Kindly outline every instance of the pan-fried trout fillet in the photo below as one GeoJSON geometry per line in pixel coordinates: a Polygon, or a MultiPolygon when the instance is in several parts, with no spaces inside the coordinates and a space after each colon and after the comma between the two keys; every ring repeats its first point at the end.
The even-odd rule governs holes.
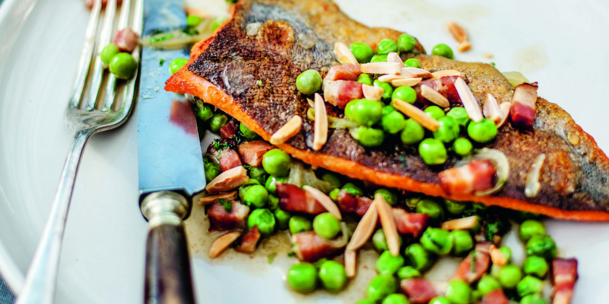
{"type": "MultiPolygon", "coordinates": [[[[609,221],[609,161],[590,136],[581,129],[564,110],[542,98],[538,98],[533,128],[529,130],[515,129],[510,122],[501,127],[495,141],[486,147],[500,150],[507,156],[510,167],[510,175],[502,190],[490,196],[462,195],[448,195],[440,185],[437,173],[453,166],[458,159],[452,155],[442,168],[426,167],[416,150],[399,145],[388,148],[364,148],[343,129],[329,130],[328,141],[319,152],[312,151],[314,122],[307,119],[306,111],[309,107],[305,97],[296,90],[295,79],[304,70],[313,69],[320,71],[322,76],[337,62],[333,52],[334,42],[346,43],[363,42],[375,47],[380,40],[387,38],[396,41],[401,32],[383,28],[369,28],[350,19],[340,11],[336,4],[323,0],[294,1],[286,0],[244,0],[233,6],[233,17],[217,30],[212,37],[195,45],[188,64],[166,82],[165,90],[194,95],[226,112],[267,140],[295,114],[303,118],[302,128],[299,134],[278,147],[304,162],[375,184],[461,201],[471,201],[542,214],[557,218],[590,221],[609,221]],[[547,156],[540,177],[541,188],[537,196],[528,199],[524,193],[527,173],[537,156],[543,153],[547,156]]],[[[431,71],[454,69],[465,74],[474,95],[481,105],[487,93],[493,94],[499,103],[511,101],[514,89],[500,72],[490,65],[482,63],[466,63],[435,56],[426,56],[421,45],[417,43],[414,53],[424,69],[431,71]]],[[[343,111],[328,105],[328,115],[341,117],[343,111]]]]}

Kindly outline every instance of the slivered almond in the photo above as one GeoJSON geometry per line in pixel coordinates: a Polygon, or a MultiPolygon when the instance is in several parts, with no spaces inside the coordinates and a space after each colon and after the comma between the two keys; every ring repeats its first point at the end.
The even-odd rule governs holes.
{"type": "Polygon", "coordinates": [[[402,66],[404,63],[401,58],[397,52],[392,52],[387,55],[387,62],[393,62],[400,63],[402,66]]]}
{"type": "Polygon", "coordinates": [[[373,233],[375,229],[378,219],[378,213],[375,204],[371,204],[366,212],[358,224],[347,247],[347,250],[356,250],[362,247],[369,239],[373,233]]]}
{"type": "Polygon", "coordinates": [[[401,75],[408,78],[428,78],[432,77],[432,74],[428,71],[424,69],[412,67],[402,67],[401,70],[401,75]]]}
{"type": "Polygon", "coordinates": [[[480,108],[476,99],[471,91],[469,87],[462,78],[457,78],[454,84],[458,94],[467,112],[470,119],[475,122],[480,122],[483,118],[480,108]]]}
{"type": "Polygon", "coordinates": [[[392,207],[387,203],[382,194],[377,193],[374,198],[373,204],[375,205],[379,215],[380,220],[386,239],[388,248],[392,256],[398,256],[400,247],[399,238],[396,225],[395,220],[393,216],[392,207]]]}
{"type": "Polygon", "coordinates": [[[303,189],[306,191],[312,196],[331,214],[339,220],[342,220],[342,216],[340,211],[338,207],[331,198],[321,191],[313,187],[304,184],[303,189]]]}
{"type": "Polygon", "coordinates": [[[216,258],[231,245],[234,241],[238,239],[242,232],[237,231],[233,231],[225,234],[221,236],[213,242],[209,250],[208,254],[210,258],[216,258]]]}
{"type": "Polygon", "coordinates": [[[512,104],[511,102],[504,102],[499,105],[502,115],[502,118],[500,122],[496,124],[498,129],[500,127],[506,122],[510,112],[512,104]]]}
{"type": "Polygon", "coordinates": [[[489,249],[489,253],[491,260],[493,264],[501,267],[504,266],[508,263],[508,259],[507,258],[495,245],[491,245],[489,249]]]}
{"type": "Polygon", "coordinates": [[[211,203],[212,203],[216,200],[221,199],[231,200],[236,198],[237,194],[237,191],[231,191],[233,192],[222,193],[220,194],[203,197],[199,200],[201,205],[205,205],[211,203]]]}
{"type": "Polygon", "coordinates": [[[463,77],[463,75],[460,71],[454,70],[441,70],[443,71],[439,71],[432,73],[432,79],[438,79],[442,77],[449,76],[456,76],[463,77]]]}
{"type": "Polygon", "coordinates": [[[302,125],[302,121],[301,116],[295,115],[283,126],[271,136],[270,143],[274,145],[281,144],[297,134],[300,130],[302,125]]]}
{"type": "Polygon", "coordinates": [[[444,222],[441,224],[441,228],[445,230],[465,230],[473,228],[477,226],[479,222],[479,220],[477,216],[468,216],[470,217],[461,218],[444,222]]]}
{"type": "Polygon", "coordinates": [[[362,86],[363,94],[366,99],[368,99],[376,101],[380,101],[384,92],[384,89],[380,87],[372,86],[363,84],[362,86]]]}
{"type": "Polygon", "coordinates": [[[467,41],[466,41],[459,43],[459,44],[457,48],[459,52],[465,52],[471,49],[471,43],[467,41]]]}
{"type": "Polygon", "coordinates": [[[307,97],[307,101],[310,107],[314,108],[315,106],[314,101],[308,98],[307,97]]]}
{"type": "Polygon", "coordinates": [[[398,79],[391,81],[392,85],[396,87],[407,86],[411,87],[416,85],[420,83],[422,79],[423,78],[400,78],[402,79],[398,79]]]}
{"type": "Polygon", "coordinates": [[[344,64],[358,64],[358,62],[348,47],[344,44],[340,42],[336,42],[334,46],[334,51],[335,55],[339,62],[343,63],[344,64]]]}
{"type": "Polygon", "coordinates": [[[314,105],[315,113],[314,134],[313,149],[318,152],[327,142],[328,128],[328,120],[326,110],[325,103],[323,99],[319,93],[315,93],[315,100],[314,105]]]}
{"type": "Polygon", "coordinates": [[[487,97],[483,106],[483,113],[485,117],[491,120],[496,124],[500,122],[502,120],[503,116],[498,104],[497,101],[493,95],[489,93],[487,97]]]}
{"type": "Polygon", "coordinates": [[[400,74],[402,65],[400,63],[392,62],[376,62],[372,63],[362,64],[361,67],[362,73],[373,74],[400,74]]]}
{"type": "Polygon", "coordinates": [[[483,56],[489,59],[493,58],[493,55],[487,52],[485,52],[484,51],[483,56]]]}
{"type": "Polygon", "coordinates": [[[421,95],[428,100],[441,107],[446,108],[450,106],[450,104],[447,98],[446,98],[438,92],[430,87],[425,85],[424,85],[422,86],[421,87],[421,95]]]}
{"type": "Polygon", "coordinates": [[[347,249],[344,253],[344,259],[346,276],[349,278],[354,278],[356,274],[357,256],[357,254],[355,250],[351,250],[347,249]]]}
{"type": "Polygon", "coordinates": [[[378,77],[378,80],[381,82],[390,82],[394,80],[403,79],[407,79],[407,78],[401,75],[393,74],[389,75],[383,75],[378,77]]]}
{"type": "Polygon", "coordinates": [[[447,22],[446,26],[448,30],[454,38],[458,42],[460,43],[468,40],[467,35],[463,28],[461,27],[457,24],[453,22],[447,22]]]}
{"type": "Polygon", "coordinates": [[[240,186],[249,181],[249,178],[247,174],[247,170],[242,166],[239,166],[223,172],[207,184],[206,188],[207,192],[211,194],[215,193],[224,192],[231,190],[240,186]]]}
{"type": "Polygon", "coordinates": [[[395,108],[407,116],[411,118],[420,124],[427,129],[433,132],[437,131],[439,128],[439,123],[433,118],[428,115],[423,111],[415,106],[411,104],[396,98],[392,101],[394,108],[395,108]]]}

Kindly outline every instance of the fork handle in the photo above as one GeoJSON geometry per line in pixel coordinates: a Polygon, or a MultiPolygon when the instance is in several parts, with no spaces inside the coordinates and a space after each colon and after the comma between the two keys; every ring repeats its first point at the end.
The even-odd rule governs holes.
{"type": "Polygon", "coordinates": [[[145,197],[141,205],[141,211],[149,222],[149,229],[146,250],[145,285],[144,303],[157,304],[195,304],[190,263],[186,236],[182,220],[186,217],[189,209],[189,203],[183,196],[174,192],[163,191],[151,194],[145,197]]]}
{"type": "Polygon", "coordinates": [[[74,187],[76,176],[81,156],[88,138],[92,135],[93,131],[89,129],[75,132],[73,141],[62,172],[58,188],[46,224],[29,269],[27,273],[24,285],[18,296],[16,304],[49,304],[53,302],[54,298],[62,244],[67,218],[69,208],[74,187]]]}

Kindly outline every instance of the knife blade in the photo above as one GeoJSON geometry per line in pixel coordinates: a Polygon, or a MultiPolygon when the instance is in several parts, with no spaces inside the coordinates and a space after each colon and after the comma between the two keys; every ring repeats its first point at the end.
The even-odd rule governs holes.
{"type": "MultiPolygon", "coordinates": [[[[189,52],[187,48],[176,50],[162,50],[145,47],[142,52],[140,90],[138,109],[138,161],[140,200],[140,206],[142,213],[149,223],[149,230],[147,238],[144,303],[195,303],[187,242],[182,221],[190,214],[192,195],[203,190],[206,184],[204,173],[201,147],[195,117],[189,101],[184,97],[164,90],[164,81],[169,78],[169,63],[176,58],[189,58],[189,52]]],[[[146,0],[145,7],[144,34],[148,35],[158,30],[165,31],[186,27],[186,17],[181,0],[146,0]]]]}

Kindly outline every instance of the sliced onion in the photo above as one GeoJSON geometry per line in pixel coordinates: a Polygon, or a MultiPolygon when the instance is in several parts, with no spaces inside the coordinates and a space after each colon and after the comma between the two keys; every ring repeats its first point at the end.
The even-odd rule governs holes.
{"type": "Polygon", "coordinates": [[[199,33],[195,35],[186,34],[182,28],[174,31],[143,37],[140,42],[143,46],[149,46],[162,49],[174,49],[181,48],[190,44],[209,38],[213,32],[211,28],[216,17],[203,17],[203,21],[194,29],[199,33]],[[167,37],[167,39],[163,39],[163,37],[167,37]],[[153,42],[158,39],[160,41],[153,42]]]}
{"type": "MultiPolygon", "coordinates": [[[[335,129],[347,129],[356,128],[360,126],[358,123],[349,120],[336,117],[328,116],[328,128],[335,129]]],[[[307,111],[307,118],[312,121],[315,121],[315,112],[313,108],[309,108],[307,111]]]]}
{"type": "Polygon", "coordinates": [[[523,76],[523,74],[519,72],[515,71],[511,71],[513,72],[504,72],[502,73],[513,87],[515,87],[520,84],[529,82],[527,78],[523,76]]]}
{"type": "Polygon", "coordinates": [[[542,167],[546,156],[545,154],[539,154],[535,159],[528,173],[527,174],[526,178],[525,191],[524,189],[525,196],[530,198],[538,195],[541,185],[539,181],[542,167]]]}
{"type": "Polygon", "coordinates": [[[341,248],[346,246],[348,242],[350,236],[349,234],[349,230],[345,222],[341,222],[341,229],[342,233],[341,237],[331,240],[327,240],[328,244],[334,248],[341,248]]]}
{"type": "Polygon", "coordinates": [[[488,190],[475,192],[476,195],[480,196],[484,196],[492,194],[500,190],[506,182],[509,176],[510,166],[507,158],[504,153],[500,151],[495,149],[484,148],[479,150],[479,152],[470,158],[461,161],[457,163],[457,167],[469,162],[472,160],[477,159],[489,160],[495,168],[497,172],[497,181],[494,187],[488,190]]]}
{"type": "Polygon", "coordinates": [[[301,187],[307,185],[318,189],[325,193],[330,192],[334,187],[330,183],[323,180],[318,179],[314,171],[309,168],[305,168],[302,162],[293,159],[287,182],[288,183],[301,187]]]}

